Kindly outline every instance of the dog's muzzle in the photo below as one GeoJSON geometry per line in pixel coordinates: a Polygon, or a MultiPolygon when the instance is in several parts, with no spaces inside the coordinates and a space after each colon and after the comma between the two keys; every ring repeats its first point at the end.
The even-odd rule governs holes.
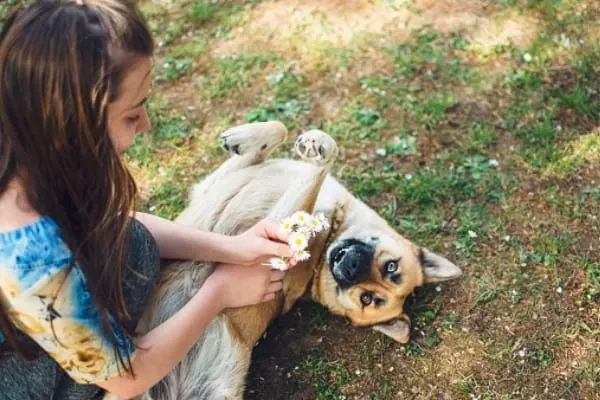
{"type": "Polygon", "coordinates": [[[346,289],[356,284],[368,275],[372,264],[375,250],[373,246],[355,239],[346,239],[337,244],[330,252],[328,261],[330,269],[337,283],[342,289],[346,289]]]}

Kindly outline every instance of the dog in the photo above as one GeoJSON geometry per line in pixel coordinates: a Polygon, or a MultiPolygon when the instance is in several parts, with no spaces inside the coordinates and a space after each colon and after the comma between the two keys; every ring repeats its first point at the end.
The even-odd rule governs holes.
{"type": "MultiPolygon", "coordinates": [[[[355,326],[373,328],[400,343],[409,342],[410,321],[403,311],[405,299],[422,284],[458,278],[462,273],[460,268],[446,258],[414,244],[393,229],[374,211],[355,197],[329,173],[338,153],[337,143],[321,130],[310,130],[298,136],[294,146],[301,160],[268,158],[288,138],[288,130],[278,120],[240,125],[227,130],[221,136],[221,147],[232,155],[221,166],[192,188],[188,205],[177,218],[176,222],[200,229],[231,235],[240,234],[265,217],[280,221],[298,211],[325,214],[330,226],[310,240],[310,258],[287,271],[282,291],[272,301],[253,306],[226,310],[212,321],[201,338],[176,368],[160,382],[140,397],[145,400],[242,399],[252,350],[275,317],[290,310],[297,300],[307,294],[334,314],[345,317],[355,326]]],[[[214,264],[188,261],[173,261],[162,269],[158,284],[137,331],[145,333],[168,319],[188,301],[214,269],[214,264]]]]}

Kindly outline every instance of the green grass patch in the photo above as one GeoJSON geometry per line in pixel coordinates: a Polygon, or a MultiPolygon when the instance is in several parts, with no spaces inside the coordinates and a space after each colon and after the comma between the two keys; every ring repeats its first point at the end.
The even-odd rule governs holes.
{"type": "Polygon", "coordinates": [[[149,24],[157,43],[163,46],[171,45],[174,42],[181,38],[186,28],[183,22],[178,20],[166,19],[158,18],[160,19],[150,19],[149,24]]]}
{"type": "Polygon", "coordinates": [[[206,96],[213,99],[220,98],[233,94],[237,94],[242,90],[251,86],[252,79],[262,72],[269,64],[275,61],[271,55],[235,55],[216,59],[214,65],[214,71],[207,77],[205,89],[206,96]]]}
{"type": "Polygon", "coordinates": [[[461,400],[471,400],[475,399],[482,400],[492,400],[496,398],[490,394],[488,394],[484,390],[482,394],[482,385],[475,376],[471,375],[461,379],[454,383],[454,387],[453,388],[461,400]]]}
{"type": "Polygon", "coordinates": [[[193,67],[193,57],[182,57],[168,56],[163,59],[162,64],[157,64],[154,68],[155,72],[154,79],[156,82],[176,80],[190,71],[193,67]]]}
{"type": "Polygon", "coordinates": [[[486,122],[474,122],[469,125],[467,132],[467,139],[464,145],[464,148],[467,153],[472,154],[487,155],[493,150],[498,141],[498,135],[494,126],[486,122]]]}
{"type": "Polygon", "coordinates": [[[300,365],[301,370],[308,375],[315,386],[316,390],[316,400],[341,400],[345,398],[340,392],[340,389],[350,381],[350,375],[347,369],[341,361],[330,362],[320,353],[315,353],[304,358],[300,365]]]}
{"type": "Polygon", "coordinates": [[[534,371],[538,371],[545,368],[549,367],[552,362],[554,358],[552,354],[548,350],[544,348],[535,348],[528,351],[527,355],[527,359],[531,367],[534,371]]]}
{"type": "Polygon", "coordinates": [[[154,187],[151,196],[145,202],[140,205],[140,210],[149,212],[167,219],[172,220],[186,207],[188,188],[178,183],[176,177],[178,173],[173,171],[169,171],[161,183],[154,187]]]}
{"type": "Polygon", "coordinates": [[[181,143],[192,135],[193,131],[193,126],[185,116],[177,114],[168,108],[168,103],[165,99],[157,95],[153,95],[147,105],[147,111],[153,127],[147,132],[141,135],[137,135],[131,147],[127,151],[126,158],[131,162],[145,168],[157,168],[156,154],[159,152],[172,151],[178,151],[181,143]]]}
{"type": "Polygon", "coordinates": [[[276,119],[281,121],[290,129],[295,128],[304,115],[309,114],[312,95],[307,91],[307,83],[302,71],[298,69],[296,65],[292,63],[288,63],[279,66],[278,70],[273,74],[268,77],[269,91],[272,95],[271,100],[244,113],[244,120],[247,122],[259,122],[276,119]]]}
{"type": "Polygon", "coordinates": [[[216,17],[218,9],[218,5],[214,2],[207,0],[194,0],[191,4],[188,12],[186,16],[190,22],[196,25],[201,25],[211,20],[216,17]]]}
{"type": "Polygon", "coordinates": [[[399,99],[402,106],[419,124],[427,129],[434,129],[447,118],[448,112],[457,101],[454,96],[447,94],[434,94],[423,98],[420,98],[409,96],[399,99]]]}
{"type": "MultiPolygon", "coordinates": [[[[571,64],[558,69],[552,69],[543,63],[536,65],[523,65],[520,59],[514,59],[515,68],[505,76],[505,83],[512,92],[512,103],[505,114],[505,127],[513,132],[521,141],[519,155],[533,169],[545,168],[560,161],[563,148],[577,138],[577,132],[571,127],[582,122],[590,128],[600,122],[600,110],[597,106],[600,83],[596,69],[600,58],[600,47],[595,45],[579,49],[573,53],[571,64]]],[[[561,167],[574,172],[578,170],[577,165],[570,163],[561,167]]],[[[528,51],[539,53],[541,45],[536,43],[537,48],[528,51]]]]}
{"type": "Polygon", "coordinates": [[[244,5],[255,3],[251,0],[234,2],[230,1],[193,0],[186,6],[185,21],[195,29],[210,30],[211,35],[220,39],[226,37],[231,30],[233,26],[240,23],[240,16],[244,14],[244,5]]]}
{"type": "Polygon", "coordinates": [[[585,272],[587,280],[586,285],[586,289],[585,294],[588,301],[592,302],[596,302],[600,297],[600,262],[589,257],[590,256],[585,256],[577,259],[577,263],[580,267],[585,272]]]}
{"type": "Polygon", "coordinates": [[[430,81],[454,81],[467,83],[471,81],[473,72],[463,60],[469,43],[465,36],[459,32],[447,35],[429,28],[424,28],[415,32],[410,41],[398,45],[394,50],[396,71],[401,76],[410,81],[418,77],[430,81]]]}
{"type": "Polygon", "coordinates": [[[405,130],[401,130],[401,132],[392,140],[386,143],[385,146],[386,153],[392,155],[396,156],[405,157],[411,156],[417,153],[416,141],[415,137],[408,134],[405,130]]]}
{"type": "Polygon", "coordinates": [[[473,199],[479,199],[483,201],[491,201],[503,198],[501,175],[495,168],[495,164],[485,157],[478,156],[459,158],[457,164],[450,164],[439,162],[428,167],[414,171],[410,179],[403,179],[397,190],[404,205],[415,207],[423,207],[458,203],[473,199]]]}

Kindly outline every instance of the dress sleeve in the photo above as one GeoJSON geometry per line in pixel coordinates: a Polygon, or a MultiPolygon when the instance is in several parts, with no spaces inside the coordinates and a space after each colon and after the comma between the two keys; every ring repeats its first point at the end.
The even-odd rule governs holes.
{"type": "MultiPolygon", "coordinates": [[[[100,315],[87,288],[86,281],[81,269],[76,266],[69,271],[67,259],[62,262],[40,265],[15,265],[11,267],[0,264],[0,287],[5,308],[16,327],[32,338],[36,342],[64,369],[75,382],[85,384],[100,382],[118,376],[123,370],[111,341],[102,328],[100,315]]],[[[135,347],[130,337],[118,328],[114,320],[110,318],[121,356],[125,361],[128,354],[133,361],[135,354],[135,347]]]]}

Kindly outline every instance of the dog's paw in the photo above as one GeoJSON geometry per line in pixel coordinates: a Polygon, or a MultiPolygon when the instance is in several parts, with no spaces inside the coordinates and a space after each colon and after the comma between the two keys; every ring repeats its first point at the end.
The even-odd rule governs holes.
{"type": "Polygon", "coordinates": [[[221,148],[230,153],[234,154],[241,155],[251,152],[264,151],[268,151],[272,149],[283,142],[287,136],[287,128],[281,122],[275,121],[251,123],[234,127],[227,130],[221,134],[220,139],[221,148]]]}
{"type": "Polygon", "coordinates": [[[318,164],[326,164],[332,162],[338,156],[338,147],[334,139],[324,132],[316,129],[305,132],[298,137],[295,143],[295,150],[303,160],[314,162],[318,164]]]}

